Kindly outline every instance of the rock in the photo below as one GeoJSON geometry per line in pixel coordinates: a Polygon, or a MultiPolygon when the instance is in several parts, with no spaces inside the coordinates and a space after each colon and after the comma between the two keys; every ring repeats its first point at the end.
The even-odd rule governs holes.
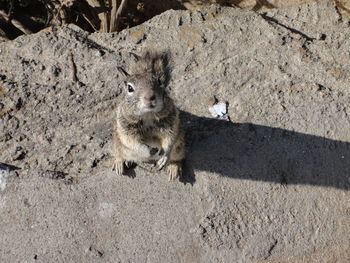
{"type": "Polygon", "coordinates": [[[347,22],[342,22],[333,2],[319,2],[299,7],[272,11],[262,14],[215,6],[196,11],[168,11],[139,26],[115,34],[89,33],[70,25],[0,43],[0,99],[4,107],[0,112],[0,144],[1,162],[21,169],[9,172],[14,176],[1,174],[0,205],[0,226],[2,230],[0,262],[23,262],[28,260],[78,262],[252,262],[267,260],[271,262],[349,262],[349,201],[350,177],[349,64],[350,28],[347,22]],[[135,62],[131,53],[141,54],[147,49],[170,52],[172,57],[171,95],[180,108],[188,146],[188,156],[185,162],[183,182],[168,182],[165,172],[152,173],[136,168],[132,171],[134,179],[116,176],[112,171],[111,132],[115,109],[121,99],[122,80],[116,68],[120,66],[127,69],[135,62]],[[208,111],[207,98],[214,95],[227,102],[231,121],[213,119],[208,111]]]}

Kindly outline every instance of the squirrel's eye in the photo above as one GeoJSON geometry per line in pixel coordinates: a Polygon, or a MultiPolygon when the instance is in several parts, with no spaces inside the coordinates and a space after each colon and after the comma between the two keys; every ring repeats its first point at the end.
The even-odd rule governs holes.
{"type": "Polygon", "coordinates": [[[129,83],[127,83],[127,89],[129,93],[130,93],[134,92],[134,87],[129,83]]]}

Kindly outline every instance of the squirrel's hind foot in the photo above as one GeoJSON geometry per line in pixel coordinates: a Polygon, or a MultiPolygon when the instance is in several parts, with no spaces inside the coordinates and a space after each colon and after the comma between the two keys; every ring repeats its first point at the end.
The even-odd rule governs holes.
{"type": "Polygon", "coordinates": [[[123,175],[125,171],[125,169],[126,168],[127,170],[133,168],[134,163],[131,161],[122,161],[116,160],[114,164],[114,169],[116,174],[119,175],[123,175]],[[125,166],[125,168],[124,169],[124,164],[125,166]]]}
{"type": "Polygon", "coordinates": [[[122,161],[118,161],[116,160],[114,164],[114,169],[116,174],[119,176],[119,175],[123,175],[124,169],[124,162],[122,161]]]}
{"type": "Polygon", "coordinates": [[[167,167],[167,169],[169,177],[169,181],[172,181],[181,177],[182,173],[182,162],[180,161],[176,161],[178,162],[170,162],[167,167]]]}

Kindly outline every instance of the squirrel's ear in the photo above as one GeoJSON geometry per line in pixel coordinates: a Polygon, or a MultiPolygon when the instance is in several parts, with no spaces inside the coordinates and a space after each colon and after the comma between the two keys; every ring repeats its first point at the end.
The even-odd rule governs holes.
{"type": "Polygon", "coordinates": [[[157,57],[153,58],[153,59],[151,67],[152,65],[152,71],[155,73],[162,74],[164,70],[162,57],[157,57]]]}
{"type": "Polygon", "coordinates": [[[118,71],[125,77],[129,76],[129,74],[121,67],[117,67],[118,71]]]}

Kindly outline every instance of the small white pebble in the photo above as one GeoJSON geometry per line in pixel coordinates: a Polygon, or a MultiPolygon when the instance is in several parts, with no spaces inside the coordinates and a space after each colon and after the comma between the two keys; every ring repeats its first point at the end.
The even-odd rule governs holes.
{"type": "Polygon", "coordinates": [[[226,102],[222,101],[217,102],[219,103],[212,105],[214,106],[209,107],[209,111],[215,119],[216,118],[221,117],[225,115],[227,113],[227,109],[226,102]]]}

